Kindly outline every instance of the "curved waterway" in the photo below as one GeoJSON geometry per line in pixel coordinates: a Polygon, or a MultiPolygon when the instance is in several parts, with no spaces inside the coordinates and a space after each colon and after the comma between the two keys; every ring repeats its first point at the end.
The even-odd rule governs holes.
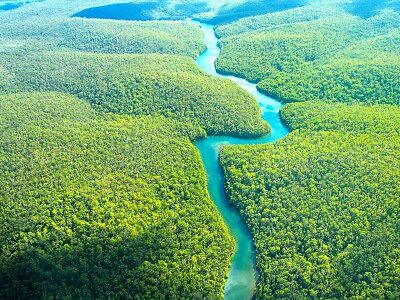
{"type": "Polygon", "coordinates": [[[287,134],[288,130],[282,123],[279,116],[279,110],[283,105],[279,102],[257,91],[256,84],[250,83],[244,79],[233,76],[227,76],[217,73],[214,63],[220,53],[220,49],[217,45],[218,39],[215,35],[214,30],[212,25],[192,21],[200,25],[204,32],[203,40],[207,46],[207,50],[202,53],[196,61],[196,64],[207,73],[222,78],[227,78],[235,82],[244,89],[253,95],[257,100],[260,106],[262,114],[262,118],[268,122],[272,128],[271,134],[265,137],[254,139],[243,139],[225,136],[209,137],[195,142],[195,146],[199,149],[207,175],[208,181],[208,190],[211,198],[214,202],[221,214],[228,228],[230,233],[234,238],[236,242],[236,252],[231,261],[231,265],[227,281],[225,287],[225,300],[244,300],[252,298],[256,286],[257,278],[257,272],[255,266],[255,251],[252,237],[240,215],[236,209],[229,205],[224,188],[224,177],[218,159],[219,149],[223,145],[260,144],[269,142],[273,142],[287,134]]]}

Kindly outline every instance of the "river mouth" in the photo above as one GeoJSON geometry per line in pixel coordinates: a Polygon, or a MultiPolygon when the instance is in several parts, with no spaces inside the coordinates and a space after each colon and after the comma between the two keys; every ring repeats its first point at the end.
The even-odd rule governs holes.
{"type": "Polygon", "coordinates": [[[166,20],[182,20],[190,17],[194,14],[205,12],[209,10],[209,4],[206,2],[184,3],[180,3],[164,1],[147,1],[149,2],[132,3],[134,2],[126,3],[120,3],[88,8],[81,11],[73,15],[73,17],[120,20],[137,21],[166,20]]]}

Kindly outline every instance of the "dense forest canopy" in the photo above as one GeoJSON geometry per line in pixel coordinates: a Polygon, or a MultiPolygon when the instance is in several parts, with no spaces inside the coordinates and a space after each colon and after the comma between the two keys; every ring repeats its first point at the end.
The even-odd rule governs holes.
{"type": "Polygon", "coordinates": [[[25,52],[54,50],[75,50],[85,52],[108,53],[152,53],[184,55],[194,58],[205,49],[201,41],[202,31],[196,25],[186,22],[128,22],[112,20],[74,19],[30,19],[13,24],[8,23],[0,24],[0,32],[4,43],[1,47],[1,52],[25,52]]]}
{"type": "MultiPolygon", "coordinates": [[[[274,97],[287,102],[296,101],[319,100],[334,102],[357,102],[399,104],[400,84],[398,75],[400,71],[399,43],[400,11],[392,9],[377,10],[371,18],[364,19],[349,13],[339,4],[318,3],[313,5],[276,13],[246,18],[217,28],[217,34],[223,38],[219,41],[223,52],[217,61],[217,69],[225,73],[235,74],[256,82],[261,90],[274,97]]],[[[400,3],[395,1],[390,3],[400,3]]]]}
{"type": "Polygon", "coordinates": [[[226,190],[232,204],[240,210],[255,239],[256,261],[260,276],[256,294],[257,299],[285,299],[289,298],[308,299],[396,299],[400,297],[399,266],[400,158],[400,63],[400,16],[398,8],[399,1],[381,2],[366,6],[366,1],[315,1],[306,6],[281,12],[243,18],[235,22],[217,27],[222,53],[217,62],[217,68],[222,72],[241,76],[258,83],[258,89],[285,102],[302,102],[287,104],[280,113],[283,121],[293,132],[273,145],[226,147],[222,149],[220,159],[226,178],[226,190]]]}
{"type": "Polygon", "coordinates": [[[28,1],[0,0],[0,299],[50,298],[221,299],[234,243],[207,192],[205,172],[198,152],[191,142],[209,135],[231,135],[249,138],[268,134],[272,128],[262,119],[255,99],[230,81],[205,75],[192,61],[205,49],[200,26],[183,20],[190,17],[215,24],[222,52],[216,63],[219,72],[240,76],[257,83],[262,92],[288,103],[279,114],[293,132],[274,144],[222,148],[220,159],[226,179],[226,191],[232,204],[239,209],[254,238],[259,281],[256,291],[256,299],[396,299],[400,297],[399,251],[400,173],[400,1],[294,0],[255,1],[251,0],[200,1],[62,0],[28,1]],[[128,7],[136,9],[126,17],[119,14],[128,7]]]}
{"type": "Polygon", "coordinates": [[[0,195],[1,208],[0,213],[0,299],[62,298],[112,298],[171,299],[220,298],[233,245],[227,231],[206,192],[206,180],[199,154],[189,141],[205,135],[201,129],[159,117],[141,117],[133,118],[98,114],[84,101],[68,95],[52,93],[26,93],[0,97],[0,181],[2,189],[0,195]]]}
{"type": "Polygon", "coordinates": [[[79,298],[204,299],[221,299],[234,244],[206,189],[206,179],[199,154],[190,141],[206,136],[205,128],[210,133],[265,134],[270,128],[262,120],[255,100],[230,82],[211,78],[197,68],[192,60],[205,48],[201,41],[202,31],[195,25],[185,22],[126,22],[110,20],[93,20],[68,17],[76,10],[92,4],[103,5],[113,1],[48,1],[26,4],[16,10],[0,12],[0,61],[0,141],[0,299],[56,298],[71,299],[79,298]],[[234,123],[222,113],[227,106],[240,122],[234,123]],[[220,108],[215,108],[214,102],[220,102],[220,108]]]}
{"type": "Polygon", "coordinates": [[[15,55],[0,55],[0,64],[3,68],[0,84],[1,92],[38,91],[58,91],[70,93],[86,100],[102,111],[134,115],[161,115],[178,120],[199,125],[210,134],[228,134],[242,136],[259,136],[267,134],[270,129],[267,123],[262,120],[260,110],[255,99],[230,81],[214,78],[199,70],[191,59],[177,56],[155,55],[104,55],[88,53],[41,52],[15,55]]]}
{"type": "Polygon", "coordinates": [[[362,105],[352,105],[340,103],[331,104],[323,103],[315,103],[310,101],[306,102],[288,104],[279,112],[286,125],[292,130],[333,131],[356,133],[375,134],[384,135],[400,135],[400,108],[392,105],[374,105],[370,106],[362,105]]]}
{"type": "Polygon", "coordinates": [[[226,189],[232,204],[239,208],[254,236],[257,254],[257,266],[260,273],[260,279],[256,293],[256,299],[285,299],[289,298],[332,299],[354,298],[396,299],[400,296],[398,271],[400,242],[399,234],[400,194],[399,186],[400,178],[400,109],[395,106],[355,106],[339,104],[319,104],[309,102],[289,105],[282,110],[282,115],[289,127],[296,130],[274,145],[223,147],[220,160],[226,177],[226,189]]]}

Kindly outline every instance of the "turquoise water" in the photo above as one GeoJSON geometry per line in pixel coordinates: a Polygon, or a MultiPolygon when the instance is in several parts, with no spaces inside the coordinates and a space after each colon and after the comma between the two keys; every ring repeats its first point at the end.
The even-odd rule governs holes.
{"type": "Polygon", "coordinates": [[[232,80],[254,96],[257,100],[261,108],[262,118],[268,122],[272,128],[272,133],[268,136],[257,139],[243,139],[223,136],[211,137],[201,140],[195,142],[195,146],[199,149],[207,175],[208,181],[208,190],[210,195],[220,212],[228,228],[230,233],[234,238],[236,242],[236,252],[231,262],[231,266],[225,288],[225,299],[230,300],[244,300],[252,298],[256,286],[257,274],[255,267],[255,250],[252,238],[241,217],[237,210],[229,205],[224,189],[224,178],[218,160],[218,155],[220,147],[224,145],[257,144],[272,142],[286,135],[288,131],[281,121],[278,113],[283,104],[258,92],[255,84],[250,83],[244,79],[233,76],[226,76],[217,73],[214,66],[214,62],[220,53],[220,49],[217,45],[218,40],[214,33],[213,26],[208,24],[194,22],[201,25],[204,32],[203,40],[207,45],[207,50],[200,55],[196,62],[199,67],[211,75],[232,80]]]}

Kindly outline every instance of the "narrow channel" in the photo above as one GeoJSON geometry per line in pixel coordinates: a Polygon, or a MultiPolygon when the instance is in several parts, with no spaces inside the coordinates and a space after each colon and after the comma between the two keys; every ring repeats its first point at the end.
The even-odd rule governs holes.
{"type": "Polygon", "coordinates": [[[234,238],[236,242],[236,252],[231,261],[231,265],[224,291],[226,300],[244,300],[252,298],[255,290],[257,278],[257,274],[255,266],[255,251],[252,237],[240,215],[236,209],[229,205],[227,197],[224,190],[224,177],[218,161],[219,148],[224,145],[259,144],[273,142],[287,134],[288,130],[282,123],[279,116],[279,110],[283,105],[279,102],[257,91],[256,84],[250,83],[244,79],[233,76],[227,76],[217,73],[214,63],[220,52],[218,45],[218,39],[215,35],[213,25],[192,21],[201,26],[204,32],[203,40],[207,46],[207,50],[202,53],[196,61],[196,64],[208,74],[222,78],[227,78],[235,82],[241,87],[253,95],[257,100],[261,108],[262,118],[268,122],[271,126],[272,130],[271,134],[265,137],[250,140],[224,136],[211,137],[195,142],[195,146],[199,149],[207,175],[208,181],[208,190],[211,198],[216,205],[222,216],[228,228],[230,233],[234,238]]]}

